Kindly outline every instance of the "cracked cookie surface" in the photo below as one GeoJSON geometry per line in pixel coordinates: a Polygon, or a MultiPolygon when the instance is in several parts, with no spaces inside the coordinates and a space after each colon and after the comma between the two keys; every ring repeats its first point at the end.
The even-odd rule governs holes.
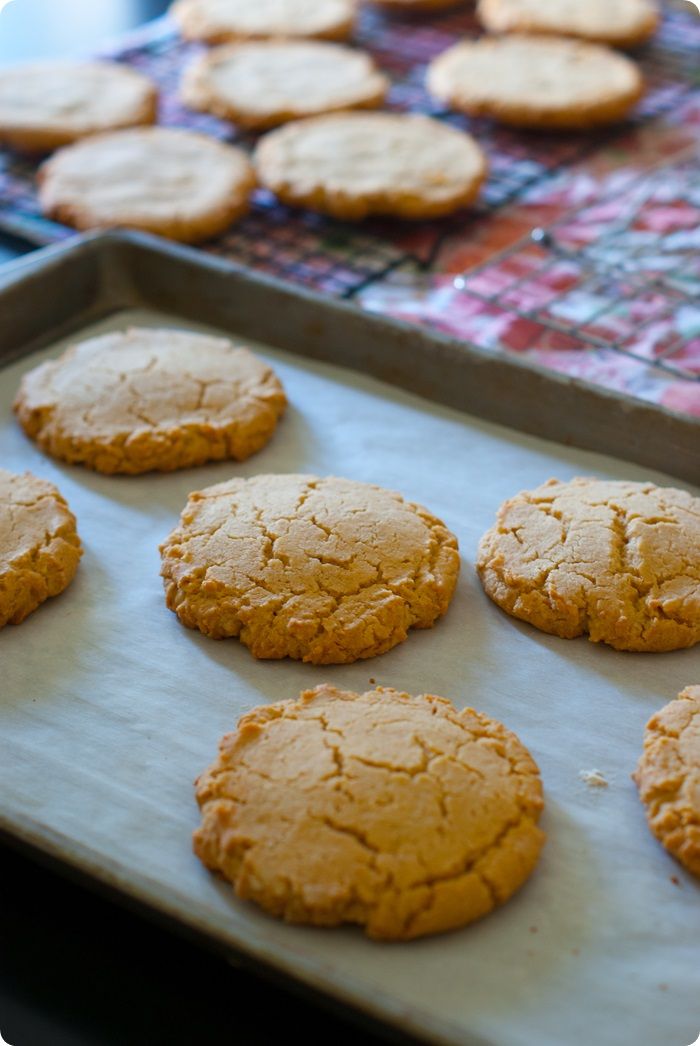
{"type": "Polygon", "coordinates": [[[157,92],[156,85],[140,72],[114,62],[37,62],[0,71],[0,140],[20,150],[42,152],[62,146],[88,135],[134,125],[152,124],[156,120],[157,92]]]}
{"type": "Polygon", "coordinates": [[[546,33],[564,36],[573,36],[621,47],[632,47],[641,44],[655,32],[659,22],[659,7],[655,0],[588,0],[584,3],[573,3],[569,0],[480,0],[477,10],[478,17],[487,31],[497,33],[546,33]]]}
{"type": "Polygon", "coordinates": [[[255,709],[240,720],[237,730],[221,739],[218,759],[195,783],[203,822],[194,835],[194,850],[204,864],[230,881],[239,897],[252,900],[272,914],[291,922],[331,926],[343,923],[360,923],[373,938],[405,940],[464,926],[506,901],[526,881],[536,864],[545,837],[537,823],[544,803],[538,767],[517,737],[498,722],[472,709],[458,710],[446,699],[428,694],[415,697],[384,687],[360,695],[325,684],[301,694],[300,699],[255,709]]]}
{"type": "Polygon", "coordinates": [[[492,117],[508,124],[532,128],[579,129],[603,125],[622,119],[643,93],[643,79],[635,62],[610,48],[572,39],[524,35],[512,35],[463,41],[448,49],[431,62],[427,76],[428,88],[433,95],[453,108],[471,115],[492,117]]]}
{"type": "Polygon", "coordinates": [[[384,653],[405,639],[410,628],[430,628],[448,609],[460,568],[457,540],[444,524],[422,507],[379,487],[340,478],[292,475],[259,475],[247,480],[235,479],[191,494],[179,524],[160,548],[167,603],[185,625],[214,638],[238,637],[258,659],[293,658],[316,664],[347,663],[384,653]]]}
{"type": "Polygon", "coordinates": [[[486,592],[504,610],[546,632],[569,639],[587,634],[592,641],[606,643],[619,650],[661,652],[692,646],[700,640],[700,499],[683,490],[640,483],[578,478],[566,483],[553,479],[533,491],[522,492],[501,505],[495,526],[482,537],[476,565],[486,592]]]}
{"type": "Polygon", "coordinates": [[[633,778],[637,784],[651,830],[669,852],[693,874],[700,877],[700,686],[690,686],[651,718],[646,727],[643,752],[633,778]]]}
{"type": "Polygon", "coordinates": [[[308,37],[323,39],[343,39],[349,36],[354,24],[356,15],[356,0],[178,0],[171,8],[171,13],[185,38],[191,40],[201,40],[211,44],[246,39],[308,37]]]}
{"type": "Polygon", "coordinates": [[[247,128],[266,129],[299,118],[337,110],[376,107],[381,105],[390,83],[377,68],[371,55],[353,48],[322,41],[296,40],[271,40],[215,48],[202,55],[188,68],[183,79],[182,96],[185,103],[192,108],[209,112],[247,128]]]}
{"type": "Polygon", "coordinates": [[[92,338],[70,347],[57,359],[43,363],[24,376],[13,408],[27,434],[48,454],[72,464],[82,464],[101,472],[135,474],[153,470],[169,471],[224,459],[244,460],[267,443],[286,404],[285,392],[271,368],[248,350],[223,339],[185,331],[150,328],[133,328],[92,338]]]}
{"type": "Polygon", "coordinates": [[[82,552],[76,528],[76,521],[66,502],[54,485],[29,473],[18,475],[0,468],[0,628],[9,623],[18,625],[47,598],[57,595],[67,587],[75,575],[82,552]]]}
{"type": "Polygon", "coordinates": [[[91,136],[59,150],[40,167],[37,175],[39,200],[43,213],[56,220],[81,230],[117,227],[135,228],[182,242],[198,242],[221,233],[248,211],[250,196],[255,185],[255,175],[247,155],[243,150],[199,133],[172,127],[155,126],[124,130],[91,136]]]}
{"type": "Polygon", "coordinates": [[[476,141],[464,132],[429,117],[383,112],[346,112],[298,120],[266,134],[255,149],[254,160],[261,182],[286,204],[305,207],[345,220],[361,220],[371,215],[387,215],[410,220],[445,216],[474,201],[487,172],[486,159],[476,141]]]}

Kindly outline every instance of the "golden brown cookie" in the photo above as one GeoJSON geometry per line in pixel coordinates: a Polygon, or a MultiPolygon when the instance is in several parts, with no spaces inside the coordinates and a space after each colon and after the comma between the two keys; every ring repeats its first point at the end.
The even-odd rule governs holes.
{"type": "Polygon", "coordinates": [[[653,484],[578,478],[566,483],[553,479],[533,491],[523,491],[500,506],[496,524],[480,541],[477,566],[486,592],[504,610],[546,632],[568,639],[587,634],[592,642],[604,642],[619,650],[660,652],[692,646],[700,640],[700,499],[682,490],[658,487],[653,484]]]}
{"type": "Polygon", "coordinates": [[[200,56],[187,70],[182,85],[182,100],[192,108],[209,112],[247,128],[265,129],[297,118],[345,109],[372,108],[381,105],[390,83],[378,70],[370,55],[345,46],[321,41],[287,40],[257,42],[216,48],[200,56]]]}
{"type": "Polygon", "coordinates": [[[339,40],[349,37],[354,25],[356,14],[355,0],[176,0],[170,10],[185,39],[204,41],[211,44],[250,39],[303,37],[339,40]]]}
{"type": "Polygon", "coordinates": [[[244,460],[267,443],[287,402],[281,384],[271,368],[245,348],[237,347],[227,340],[185,331],[149,328],[134,328],[91,338],[70,347],[59,358],[44,363],[25,374],[13,407],[24,430],[50,455],[73,464],[82,464],[104,473],[141,473],[152,470],[169,471],[224,459],[244,460]]]}
{"type": "Polygon", "coordinates": [[[224,232],[232,222],[247,212],[255,178],[250,162],[242,150],[203,135],[179,129],[151,127],[94,136],[60,150],[39,169],[39,199],[43,212],[49,217],[82,230],[118,226],[136,228],[184,242],[196,242],[224,232]]]}
{"type": "Polygon", "coordinates": [[[22,151],[41,152],[51,150],[92,134],[138,125],[151,124],[155,121],[157,106],[157,88],[147,77],[132,69],[114,62],[54,62],[40,62],[0,70],[0,141],[22,151]]]}
{"type": "Polygon", "coordinates": [[[486,159],[475,141],[463,132],[427,117],[400,114],[351,112],[317,117],[291,123],[265,136],[256,148],[255,161],[261,182],[287,204],[303,206],[346,220],[359,220],[371,215],[387,215],[411,219],[433,218],[451,213],[473,202],[486,175],[486,159]]]}
{"type": "Polygon", "coordinates": [[[0,629],[8,623],[19,624],[45,600],[62,592],[71,582],[76,572],[82,552],[76,528],[76,521],[66,502],[54,485],[27,472],[21,476],[0,468],[0,629]]]}
{"type": "Polygon", "coordinates": [[[444,524],[425,509],[379,487],[340,478],[303,475],[259,475],[247,480],[235,479],[191,494],[178,526],[161,546],[167,604],[184,624],[213,638],[238,637],[257,658],[274,659],[289,657],[316,664],[347,663],[384,653],[407,638],[409,628],[429,628],[447,611],[460,569],[457,541],[444,524]]]}
{"type": "Polygon", "coordinates": [[[602,125],[621,120],[642,95],[644,87],[641,73],[634,62],[610,48],[570,39],[540,36],[515,35],[463,41],[447,50],[432,62],[428,70],[427,83],[430,93],[452,108],[477,116],[489,116],[511,125],[539,129],[579,130],[602,125]]]}
{"type": "Polygon", "coordinates": [[[490,32],[545,33],[566,36],[575,36],[590,40],[622,47],[633,47],[647,40],[656,30],[660,17],[658,4],[653,0],[586,0],[578,3],[571,0],[479,0],[478,15],[485,28],[490,32]]]}
{"type": "Polygon", "coordinates": [[[412,696],[384,687],[360,695],[323,685],[303,693],[298,700],[257,708],[240,720],[237,731],[222,738],[218,759],[197,781],[197,797],[204,820],[194,835],[194,850],[205,865],[232,882],[237,895],[290,922],[330,926],[359,923],[372,938],[406,940],[463,926],[508,900],[534,870],[545,838],[537,823],[544,803],[538,767],[517,737],[498,722],[472,709],[458,711],[448,700],[431,695],[412,696]]]}
{"type": "Polygon", "coordinates": [[[668,704],[652,717],[647,724],[643,752],[634,776],[651,830],[668,851],[692,873],[700,878],[700,686],[690,686],[681,692],[678,698],[668,704]]]}

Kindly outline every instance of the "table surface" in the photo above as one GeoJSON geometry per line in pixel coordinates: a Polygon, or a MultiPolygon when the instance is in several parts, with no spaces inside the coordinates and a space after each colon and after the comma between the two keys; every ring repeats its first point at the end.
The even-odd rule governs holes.
{"type": "MultiPolygon", "coordinates": [[[[244,970],[235,969],[223,960],[39,865],[26,856],[0,844],[0,861],[4,887],[0,894],[0,1034],[11,1046],[185,1046],[236,1042],[251,1046],[277,1041],[280,1025],[302,1029],[308,1042],[334,1042],[334,1046],[373,1045],[388,1041],[383,1035],[355,1025],[244,970]]],[[[15,0],[0,12],[0,65],[32,58],[86,54],[106,40],[162,13],[168,5],[164,0],[15,0]]],[[[21,241],[0,234],[0,263],[7,262],[32,249],[21,241]]]]}

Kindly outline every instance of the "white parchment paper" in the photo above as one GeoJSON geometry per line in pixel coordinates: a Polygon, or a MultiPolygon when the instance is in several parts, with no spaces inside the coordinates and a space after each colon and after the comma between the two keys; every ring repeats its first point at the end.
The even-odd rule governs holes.
{"type": "MultiPolygon", "coordinates": [[[[350,372],[262,349],[286,384],[292,407],[268,447],[242,466],[230,463],[164,476],[106,478],[53,462],[26,440],[9,410],[22,371],[59,350],[59,345],[0,371],[0,465],[15,470],[28,469],[58,484],[77,516],[86,552],[74,584],[20,625],[0,631],[0,786],[6,824],[44,826],[69,858],[116,878],[143,898],[281,965],[296,975],[441,1043],[487,1042],[499,1046],[685,1046],[700,1033],[700,886],[670,859],[649,833],[630,775],[637,761],[646,719],[687,684],[700,683],[700,649],[662,655],[628,655],[582,640],[562,641],[510,620],[484,597],[473,568],[476,544],[503,499],[550,477],[583,474],[647,480],[651,474],[634,466],[550,444],[465,417],[350,372]],[[248,708],[287,697],[325,680],[354,689],[366,689],[370,679],[412,692],[434,692],[488,712],[517,732],[540,764],[546,789],[548,841],[540,866],[526,887],[504,908],[462,931],[404,945],[371,944],[358,929],[320,930],[284,926],[234,898],[229,888],[208,874],[190,852],[190,834],[198,819],[191,781],[214,756],[218,739],[248,708]],[[157,547],[176,521],[189,491],[238,475],[282,471],[330,473],[382,484],[428,506],[458,534],[463,560],[461,581],[449,613],[433,630],[414,633],[389,655],[350,666],[317,668],[289,662],[258,662],[235,640],[215,642],[183,628],[164,605],[157,547]],[[580,780],[580,770],[601,769],[610,786],[593,789],[580,780]]],[[[83,333],[139,322],[164,322],[154,314],[128,313],[83,333]]]]}

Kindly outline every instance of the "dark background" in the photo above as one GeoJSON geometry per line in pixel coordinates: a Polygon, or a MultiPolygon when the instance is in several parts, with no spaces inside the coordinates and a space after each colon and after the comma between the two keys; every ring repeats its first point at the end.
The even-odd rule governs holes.
{"type": "MultiPolygon", "coordinates": [[[[11,1046],[222,1046],[271,1046],[296,1033],[311,1046],[316,1044],[380,1046],[387,1038],[348,1021],[261,978],[191,944],[46,869],[0,842],[0,1033],[11,1046]]],[[[85,55],[114,37],[164,12],[166,0],[15,0],[0,13],[0,65],[37,58],[85,55]]],[[[0,235],[0,263],[30,249],[19,241],[0,235]]]]}

